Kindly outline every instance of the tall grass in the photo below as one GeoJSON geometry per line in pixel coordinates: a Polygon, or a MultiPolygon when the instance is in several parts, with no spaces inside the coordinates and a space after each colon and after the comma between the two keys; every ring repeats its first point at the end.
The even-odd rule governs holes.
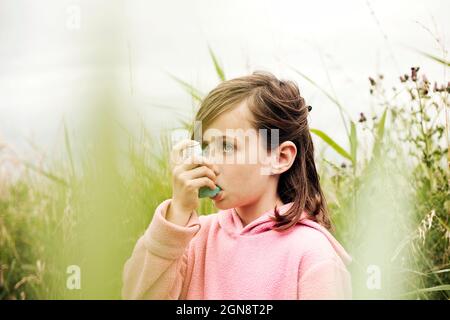
{"type": "MultiPolygon", "coordinates": [[[[170,131],[154,135],[141,123],[137,130],[122,122],[120,102],[112,85],[91,101],[93,112],[87,116],[87,126],[80,129],[67,124],[64,131],[63,158],[49,160],[43,164],[28,163],[12,153],[10,147],[2,145],[0,167],[13,163],[21,173],[17,179],[0,177],[0,299],[15,299],[120,298],[122,268],[138,237],[147,228],[157,204],[171,196],[170,170],[167,165],[170,146],[170,131]],[[71,290],[67,285],[69,265],[78,265],[81,271],[81,290],[71,290]]],[[[360,114],[359,120],[352,120],[344,105],[301,72],[294,69],[297,74],[319,88],[339,109],[347,130],[348,146],[342,146],[333,140],[331,133],[311,128],[319,146],[329,146],[343,160],[336,162],[317,157],[321,178],[336,229],[336,236],[345,246],[353,257],[352,272],[355,298],[448,299],[450,287],[449,170],[447,131],[441,117],[449,105],[448,97],[449,85],[436,84],[435,91],[428,80],[415,69],[399,80],[399,87],[390,93],[383,85],[383,76],[371,77],[368,87],[379,107],[372,115],[360,114]],[[368,284],[373,268],[380,271],[380,285],[374,288],[368,284]],[[372,140],[369,150],[362,150],[366,139],[372,140]]],[[[172,76],[198,103],[204,95],[185,81],[172,76]]],[[[225,74],[218,59],[210,48],[211,57],[219,81],[225,80],[225,74]]],[[[200,213],[206,214],[216,211],[211,201],[202,199],[200,213]]],[[[179,123],[181,127],[191,131],[192,118],[179,123]]]]}

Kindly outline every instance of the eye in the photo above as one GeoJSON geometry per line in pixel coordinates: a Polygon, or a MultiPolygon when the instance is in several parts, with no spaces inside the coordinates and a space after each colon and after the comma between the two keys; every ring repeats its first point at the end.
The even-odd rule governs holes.
{"type": "Polygon", "coordinates": [[[229,153],[233,152],[235,148],[234,145],[234,144],[228,142],[224,142],[223,145],[223,150],[225,153],[229,153]]]}

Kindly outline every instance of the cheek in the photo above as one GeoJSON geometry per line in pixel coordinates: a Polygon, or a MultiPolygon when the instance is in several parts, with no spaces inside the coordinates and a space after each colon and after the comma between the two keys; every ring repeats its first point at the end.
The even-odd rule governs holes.
{"type": "Polygon", "coordinates": [[[219,209],[226,209],[244,204],[257,198],[264,193],[270,180],[270,176],[262,173],[267,166],[256,161],[252,163],[227,164],[225,163],[220,164],[221,178],[219,175],[219,181],[225,189],[226,195],[224,199],[215,203],[216,207],[219,209]]]}
{"type": "Polygon", "coordinates": [[[237,195],[246,196],[249,194],[255,194],[259,193],[259,190],[263,190],[269,176],[261,174],[261,165],[257,164],[239,164],[237,165],[225,165],[222,171],[224,180],[229,189],[229,193],[237,195]]]}
{"type": "Polygon", "coordinates": [[[223,177],[228,186],[232,186],[234,190],[239,190],[240,194],[248,190],[254,193],[263,188],[268,179],[267,169],[269,159],[265,153],[260,154],[262,151],[255,146],[257,145],[250,145],[245,150],[241,149],[232,157],[227,160],[234,161],[234,163],[228,163],[224,162],[222,166],[223,177]]]}
{"type": "Polygon", "coordinates": [[[223,178],[226,194],[225,198],[221,201],[214,203],[218,209],[226,209],[239,206],[248,203],[257,199],[264,193],[268,182],[268,176],[264,176],[260,174],[260,166],[255,164],[251,165],[240,164],[238,165],[226,165],[222,168],[223,178]]]}

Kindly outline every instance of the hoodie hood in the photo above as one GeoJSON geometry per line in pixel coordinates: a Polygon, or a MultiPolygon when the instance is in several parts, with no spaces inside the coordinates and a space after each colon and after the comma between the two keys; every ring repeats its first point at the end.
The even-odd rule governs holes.
{"type": "MultiPolygon", "coordinates": [[[[221,210],[218,215],[219,224],[226,232],[235,237],[245,236],[249,236],[266,232],[266,231],[270,231],[275,222],[269,217],[274,215],[274,210],[273,208],[265,212],[259,217],[245,226],[243,226],[241,219],[234,208],[225,210],[221,210]]],[[[301,214],[301,219],[298,223],[315,229],[323,234],[328,240],[336,252],[345,264],[347,265],[353,260],[342,246],[327,229],[309,217],[305,211],[301,214]]],[[[277,208],[280,214],[287,212],[294,202],[289,202],[277,208]]]]}

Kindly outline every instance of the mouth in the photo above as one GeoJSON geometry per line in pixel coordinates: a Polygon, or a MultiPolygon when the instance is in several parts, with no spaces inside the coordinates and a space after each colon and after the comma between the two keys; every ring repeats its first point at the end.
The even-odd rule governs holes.
{"type": "Polygon", "coordinates": [[[210,198],[214,201],[218,201],[222,200],[223,196],[223,190],[221,190],[218,194],[213,197],[210,198]]]}

